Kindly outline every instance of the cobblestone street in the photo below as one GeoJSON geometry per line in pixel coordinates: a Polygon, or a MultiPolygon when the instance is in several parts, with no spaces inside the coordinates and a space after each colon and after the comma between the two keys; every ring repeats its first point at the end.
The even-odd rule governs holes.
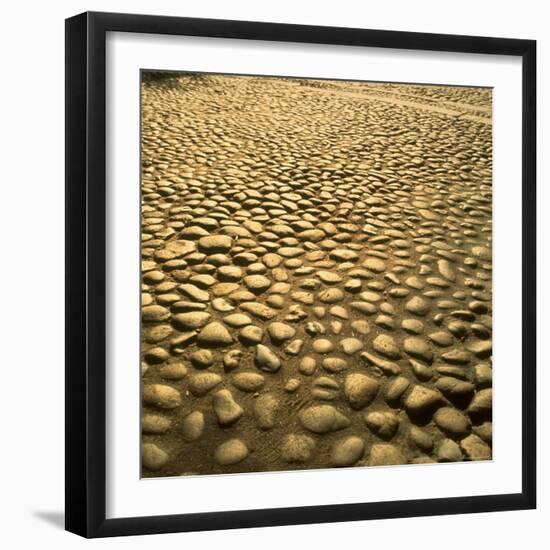
{"type": "Polygon", "coordinates": [[[145,72],[142,86],[142,476],[146,477],[491,459],[492,434],[492,101],[490,89],[375,83],[145,72]]]}

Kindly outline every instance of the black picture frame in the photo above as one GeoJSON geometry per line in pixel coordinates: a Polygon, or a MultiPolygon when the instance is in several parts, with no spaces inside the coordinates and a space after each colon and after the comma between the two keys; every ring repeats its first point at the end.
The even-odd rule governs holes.
{"type": "Polygon", "coordinates": [[[87,12],[66,20],[66,508],[66,529],[83,537],[99,537],[314,523],[527,509],[536,508],[536,208],[536,41],[529,40],[432,34],[203,19],[87,12]],[[522,309],[522,489],[519,493],[494,495],[303,507],[106,519],[106,440],[106,374],[105,370],[106,334],[106,258],[105,95],[106,83],[105,44],[108,31],[260,40],[503,55],[520,57],[522,61],[523,118],[522,123],[522,309]]]}

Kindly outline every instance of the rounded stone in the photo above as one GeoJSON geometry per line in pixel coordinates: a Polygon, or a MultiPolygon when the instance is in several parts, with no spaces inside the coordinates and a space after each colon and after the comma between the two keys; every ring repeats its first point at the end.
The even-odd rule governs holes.
{"type": "Polygon", "coordinates": [[[349,366],[346,360],[342,359],[338,357],[327,357],[322,360],[322,367],[327,371],[333,373],[338,373],[346,370],[349,366]]]}
{"type": "Polygon", "coordinates": [[[243,352],[235,349],[227,352],[223,358],[223,362],[224,370],[227,372],[237,369],[239,367],[243,352]]]}
{"type": "Polygon", "coordinates": [[[329,254],[329,257],[333,260],[341,262],[347,262],[356,261],[358,258],[358,254],[352,250],[341,248],[332,250],[329,254]]]}
{"type": "Polygon", "coordinates": [[[172,334],[173,330],[169,325],[156,325],[146,330],[144,336],[144,340],[148,343],[152,344],[157,343],[165,339],[172,334]]]}
{"type": "Polygon", "coordinates": [[[276,414],[279,407],[279,401],[273,394],[269,393],[262,394],[255,400],[253,410],[259,428],[263,430],[270,430],[275,424],[276,414]]]}
{"type": "Polygon", "coordinates": [[[486,247],[480,246],[476,246],[472,248],[472,255],[476,258],[487,261],[487,260],[491,260],[492,255],[490,249],[486,247]]]}
{"type": "Polygon", "coordinates": [[[394,339],[390,336],[386,334],[380,334],[373,340],[372,344],[375,351],[384,356],[391,359],[397,359],[401,357],[401,354],[397,345],[394,339]]]}
{"type": "Polygon", "coordinates": [[[332,400],[337,398],[340,390],[339,384],[333,377],[322,376],[315,379],[313,383],[312,390],[312,395],[314,399],[321,400],[332,400]]]}
{"type": "Polygon", "coordinates": [[[479,416],[490,415],[492,411],[492,389],[490,388],[479,390],[476,394],[475,394],[468,408],[468,413],[472,416],[479,416]]]}
{"type": "Polygon", "coordinates": [[[360,339],[349,337],[351,338],[345,338],[340,341],[340,345],[345,354],[349,355],[353,355],[355,353],[359,351],[363,348],[363,343],[360,339]]]}
{"type": "Polygon", "coordinates": [[[193,441],[197,440],[202,436],[204,432],[205,424],[204,414],[199,411],[193,411],[184,418],[182,422],[181,429],[183,437],[188,441],[193,441]]]}
{"type": "Polygon", "coordinates": [[[226,265],[218,268],[217,274],[220,281],[227,282],[235,282],[239,281],[242,277],[242,270],[240,267],[231,265],[226,265]]]}
{"type": "Polygon", "coordinates": [[[189,280],[194,284],[201,288],[208,288],[216,283],[217,281],[215,278],[208,274],[200,274],[192,276],[189,280]]]}
{"type": "Polygon", "coordinates": [[[380,387],[380,383],[375,378],[359,373],[353,373],[346,376],[344,384],[344,394],[351,407],[356,410],[360,410],[367,406],[375,399],[380,387]]]}
{"type": "Polygon", "coordinates": [[[369,334],[370,330],[370,327],[368,322],[364,320],[356,320],[351,323],[351,326],[352,330],[364,336],[365,335],[369,334]]]}
{"type": "Polygon", "coordinates": [[[264,304],[257,302],[245,302],[240,304],[241,309],[264,321],[271,319],[277,315],[277,311],[264,304]]]}
{"type": "Polygon", "coordinates": [[[197,337],[197,342],[201,347],[211,348],[226,347],[231,344],[232,344],[233,340],[229,332],[225,327],[225,326],[218,322],[212,322],[205,326],[199,333],[197,337]]]}
{"type": "Polygon", "coordinates": [[[490,460],[492,457],[491,449],[479,436],[472,434],[460,441],[460,446],[467,458],[471,460],[490,460]]]}
{"type": "Polygon", "coordinates": [[[333,304],[341,301],[344,297],[343,291],[338,288],[329,288],[322,291],[318,294],[318,298],[320,302],[329,304],[333,304]]]}
{"type": "Polygon", "coordinates": [[[239,338],[244,344],[249,345],[253,345],[258,344],[262,341],[263,337],[263,329],[255,325],[248,325],[241,329],[239,333],[239,338]]]}
{"type": "Polygon", "coordinates": [[[444,405],[444,400],[441,394],[437,391],[421,385],[415,385],[404,401],[405,408],[409,415],[416,416],[430,415],[438,408],[444,405]]]}
{"type": "Polygon", "coordinates": [[[336,284],[341,282],[342,281],[342,277],[336,273],[335,272],[327,271],[320,271],[316,273],[316,275],[321,281],[327,284],[336,284]]]}
{"type": "Polygon", "coordinates": [[[143,433],[152,434],[164,434],[170,429],[171,425],[171,420],[164,416],[157,414],[144,414],[142,418],[141,425],[143,433]]]}
{"type": "Polygon", "coordinates": [[[423,316],[427,314],[430,309],[430,303],[424,299],[418,296],[415,296],[409,300],[405,305],[405,310],[409,312],[419,316],[423,316]]]}
{"type": "Polygon", "coordinates": [[[462,321],[451,321],[446,325],[448,329],[455,337],[459,338],[463,337],[468,333],[469,329],[467,324],[462,321]]]}
{"type": "Polygon", "coordinates": [[[492,340],[483,340],[481,341],[474,342],[467,345],[467,349],[479,358],[484,359],[491,357],[492,353],[492,340]]]}
{"type": "Polygon", "coordinates": [[[301,360],[299,366],[299,372],[307,376],[311,376],[315,372],[317,365],[316,360],[312,357],[308,356],[304,356],[301,360]]]}
{"type": "Polygon", "coordinates": [[[166,320],[170,318],[170,311],[166,308],[162,306],[158,305],[150,305],[142,308],[142,320],[145,322],[160,322],[166,320]]]}
{"type": "Polygon", "coordinates": [[[331,405],[314,405],[302,411],[299,415],[300,422],[308,430],[319,434],[323,434],[346,428],[350,425],[350,420],[331,405]]]}
{"type": "Polygon", "coordinates": [[[211,299],[208,291],[203,290],[192,284],[183,284],[179,286],[179,290],[192,300],[195,302],[207,302],[211,299]]]}
{"type": "Polygon", "coordinates": [[[473,395],[475,388],[472,383],[449,376],[443,376],[436,381],[435,387],[445,395],[450,401],[467,403],[473,395]]]}
{"type": "Polygon", "coordinates": [[[200,349],[193,352],[189,357],[194,367],[198,369],[206,369],[211,366],[214,362],[214,356],[209,349],[200,349]]]}
{"type": "Polygon", "coordinates": [[[386,270],[386,264],[382,260],[373,257],[369,257],[364,261],[362,265],[367,269],[373,272],[377,273],[381,273],[386,270]]]}
{"type": "Polygon", "coordinates": [[[424,329],[424,324],[420,321],[416,319],[404,319],[401,323],[401,327],[406,331],[410,333],[417,334],[421,334],[424,329]]]}
{"type": "Polygon", "coordinates": [[[481,424],[473,427],[473,432],[477,435],[484,441],[489,444],[492,444],[492,421],[486,421],[481,424]]]}
{"type": "Polygon", "coordinates": [[[382,295],[376,292],[370,291],[365,291],[361,293],[360,297],[367,302],[372,303],[378,302],[382,300],[382,295]]]}
{"type": "Polygon", "coordinates": [[[294,356],[299,354],[305,342],[301,339],[296,339],[291,342],[285,347],[285,352],[290,355],[294,356]]]}
{"type": "Polygon", "coordinates": [[[244,314],[240,313],[234,313],[223,318],[224,323],[233,328],[241,328],[245,326],[249,325],[253,322],[250,317],[244,314]]]}
{"type": "Polygon", "coordinates": [[[460,349],[454,349],[450,351],[442,354],[441,355],[441,359],[448,363],[456,365],[466,365],[470,363],[470,354],[466,350],[460,349]]]}
{"type": "Polygon", "coordinates": [[[377,443],[372,446],[369,454],[368,465],[371,466],[377,466],[398,465],[406,463],[406,460],[399,448],[392,444],[384,443],[377,443]]]}
{"type": "Polygon", "coordinates": [[[200,238],[198,243],[200,251],[206,254],[224,253],[229,251],[232,244],[232,240],[230,236],[222,235],[211,235],[200,238]]]}
{"type": "Polygon", "coordinates": [[[450,439],[445,439],[440,442],[437,448],[436,452],[437,458],[439,462],[454,462],[462,460],[462,454],[459,445],[454,441],[450,439]]]}
{"type": "Polygon", "coordinates": [[[145,361],[150,365],[157,364],[161,363],[165,361],[169,358],[169,353],[163,348],[159,347],[151,348],[145,352],[144,357],[145,361]]]}
{"type": "Polygon", "coordinates": [[[175,328],[182,331],[192,330],[202,328],[209,320],[211,316],[208,312],[195,311],[191,311],[193,312],[182,313],[172,316],[172,323],[175,328]]]}
{"type": "Polygon", "coordinates": [[[386,389],[385,394],[385,398],[388,403],[394,404],[400,400],[410,385],[410,381],[405,377],[399,376],[392,380],[389,384],[386,389]]]}
{"type": "Polygon", "coordinates": [[[271,269],[278,267],[281,263],[282,261],[282,257],[277,254],[273,253],[269,253],[264,256],[263,256],[262,260],[267,267],[271,269]]]}
{"type": "Polygon", "coordinates": [[[378,307],[374,304],[370,303],[366,301],[360,301],[358,302],[351,302],[349,305],[351,308],[365,315],[372,315],[378,311],[378,307]]]}
{"type": "Polygon", "coordinates": [[[437,262],[438,269],[441,275],[450,281],[454,281],[456,279],[456,275],[451,263],[448,260],[442,259],[437,262]]]}
{"type": "Polygon", "coordinates": [[[433,353],[428,343],[423,339],[419,337],[408,337],[404,339],[403,345],[405,352],[415,358],[420,359],[426,362],[426,363],[431,364],[433,360],[433,353]]]}
{"type": "Polygon", "coordinates": [[[225,390],[220,390],[214,394],[213,403],[213,408],[220,426],[228,426],[235,423],[240,419],[244,412],[243,408],[239,404],[235,402],[234,398],[229,390],[223,389],[225,390]]]}
{"type": "Polygon", "coordinates": [[[161,469],[162,467],[166,465],[169,460],[169,456],[167,452],[166,452],[155,444],[151,443],[146,443],[142,445],[142,465],[146,468],[152,471],[156,471],[161,469]]]}
{"type": "Polygon", "coordinates": [[[475,377],[475,383],[478,388],[484,388],[492,385],[492,367],[486,364],[479,364],[474,367],[475,377]]]}
{"type": "Polygon", "coordinates": [[[446,347],[450,346],[454,343],[454,339],[449,333],[441,331],[437,331],[428,335],[429,339],[437,345],[441,347],[446,347]]]}
{"type": "Polygon", "coordinates": [[[290,378],[286,383],[284,387],[285,391],[289,393],[293,393],[294,392],[299,388],[301,384],[301,380],[298,378],[290,378]]]}
{"type": "Polygon", "coordinates": [[[275,372],[279,370],[281,366],[281,361],[273,351],[268,347],[259,343],[256,347],[255,362],[258,367],[262,370],[269,372],[275,372]]]}
{"type": "Polygon", "coordinates": [[[303,463],[307,462],[311,459],[315,447],[315,443],[313,439],[307,435],[293,434],[289,434],[282,440],[281,454],[283,461],[290,463],[303,463]]]}
{"type": "Polygon", "coordinates": [[[279,345],[290,339],[294,337],[297,331],[291,326],[285,323],[281,322],[274,322],[269,325],[267,330],[271,340],[275,345],[279,345]]]}
{"type": "Polygon", "coordinates": [[[442,407],[436,411],[433,418],[437,426],[444,432],[451,437],[460,438],[465,436],[470,432],[471,424],[467,416],[456,409],[449,407],[442,407]]]}
{"type": "Polygon", "coordinates": [[[325,354],[331,352],[334,348],[334,344],[330,340],[323,338],[319,338],[314,340],[312,344],[312,348],[316,353],[325,354]]]}
{"type": "Polygon", "coordinates": [[[144,404],[158,407],[164,409],[172,409],[180,406],[182,402],[180,392],[176,389],[166,385],[160,384],[150,384],[144,386],[142,392],[142,397],[144,404]]]}
{"type": "Polygon", "coordinates": [[[410,429],[409,436],[409,441],[421,450],[427,453],[431,452],[433,448],[433,440],[429,433],[416,426],[412,425],[410,429]]]}
{"type": "Polygon", "coordinates": [[[222,313],[226,313],[235,310],[234,306],[229,303],[226,299],[222,298],[215,298],[211,301],[211,305],[214,310],[222,313]]]}
{"type": "Polygon", "coordinates": [[[188,385],[189,389],[194,396],[200,397],[205,395],[219,384],[220,384],[222,380],[221,376],[215,373],[206,372],[191,375],[188,379],[188,385]]]}
{"type": "Polygon", "coordinates": [[[332,448],[330,458],[331,465],[337,467],[344,467],[351,466],[357,462],[362,457],[365,450],[365,443],[362,438],[355,436],[348,436],[337,441],[332,448]]]}
{"type": "Polygon", "coordinates": [[[216,450],[214,456],[216,462],[222,466],[227,466],[236,464],[244,460],[248,456],[249,452],[247,446],[241,439],[233,438],[219,445],[216,450]]]}
{"type": "Polygon", "coordinates": [[[390,411],[374,411],[365,415],[364,420],[369,429],[378,436],[383,439],[391,439],[397,431],[399,426],[399,420],[396,414],[390,411]]]}
{"type": "Polygon", "coordinates": [[[252,292],[256,294],[261,294],[271,286],[271,281],[266,277],[262,275],[249,275],[244,278],[244,282],[248,289],[252,292]]]}
{"type": "Polygon", "coordinates": [[[253,372],[241,372],[234,375],[232,381],[233,385],[242,391],[249,392],[253,392],[258,390],[264,385],[265,379],[261,374],[253,372]]]}
{"type": "Polygon", "coordinates": [[[161,367],[158,372],[161,377],[168,380],[180,380],[186,376],[188,370],[186,366],[181,363],[177,362],[171,362],[161,367]]]}

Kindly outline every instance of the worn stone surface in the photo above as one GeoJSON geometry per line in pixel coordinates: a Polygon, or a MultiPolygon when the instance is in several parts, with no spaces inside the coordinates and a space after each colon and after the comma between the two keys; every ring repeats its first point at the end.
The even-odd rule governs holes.
{"type": "Polygon", "coordinates": [[[197,397],[201,397],[205,395],[222,382],[222,377],[216,373],[210,372],[204,372],[200,373],[195,373],[189,376],[188,385],[190,392],[197,397]]]}
{"type": "Polygon", "coordinates": [[[492,458],[492,102],[490,89],[142,71],[141,110],[141,348],[140,367],[143,476],[161,476],[479,460],[492,458]]]}
{"type": "Polygon", "coordinates": [[[199,411],[195,411],[187,415],[182,422],[182,434],[185,439],[189,441],[194,441],[198,439],[203,435],[204,431],[205,423],[204,414],[199,411]]]}
{"type": "Polygon", "coordinates": [[[215,452],[214,458],[219,465],[226,466],[236,464],[242,461],[248,456],[249,452],[245,443],[241,439],[233,438],[219,445],[215,452]]]}
{"type": "Polygon", "coordinates": [[[233,341],[231,335],[224,325],[218,322],[212,322],[204,327],[199,333],[197,337],[197,341],[198,345],[207,348],[228,347],[233,341]]]}
{"type": "Polygon", "coordinates": [[[380,438],[387,440],[392,438],[397,432],[399,425],[399,417],[392,411],[373,411],[364,415],[365,422],[369,429],[380,438]]]}
{"type": "Polygon", "coordinates": [[[344,386],[344,393],[351,407],[356,410],[361,410],[374,400],[380,388],[380,382],[376,379],[360,373],[354,373],[346,376],[344,386]]]}
{"type": "Polygon", "coordinates": [[[393,444],[383,443],[377,443],[372,446],[369,454],[368,463],[369,466],[384,466],[402,464],[406,462],[406,460],[400,449],[393,444]]]}
{"type": "Polygon", "coordinates": [[[340,412],[332,405],[316,405],[308,408],[301,412],[299,416],[302,424],[306,429],[314,433],[323,434],[347,428],[350,424],[349,419],[340,412]]]}
{"type": "Polygon", "coordinates": [[[450,407],[444,407],[439,409],[438,409],[434,415],[434,420],[437,426],[445,433],[451,437],[458,438],[463,437],[469,433],[471,426],[469,418],[464,414],[458,410],[450,407]]]}
{"type": "Polygon", "coordinates": [[[492,455],[491,450],[488,444],[481,439],[478,435],[472,434],[461,440],[460,446],[467,458],[471,460],[490,460],[492,455]]]}
{"type": "Polygon", "coordinates": [[[163,409],[173,409],[180,406],[182,401],[180,392],[176,389],[166,385],[160,384],[153,384],[149,385],[144,385],[142,392],[142,400],[144,404],[154,406],[163,409]]]}
{"type": "Polygon", "coordinates": [[[148,470],[155,472],[159,470],[168,463],[170,457],[167,452],[166,452],[155,444],[151,443],[145,443],[142,447],[142,466],[148,470]]]}
{"type": "Polygon", "coordinates": [[[310,436],[295,434],[288,434],[285,438],[282,444],[281,453],[283,460],[290,463],[307,463],[311,458],[315,448],[315,441],[310,436]]]}
{"type": "Polygon", "coordinates": [[[222,426],[227,426],[235,423],[240,419],[244,412],[243,408],[234,400],[233,396],[229,390],[220,390],[214,395],[213,402],[213,408],[219,424],[222,426]]]}
{"type": "Polygon", "coordinates": [[[359,436],[348,436],[336,442],[331,451],[331,464],[338,467],[351,466],[357,462],[363,455],[365,448],[365,442],[359,436]]]}

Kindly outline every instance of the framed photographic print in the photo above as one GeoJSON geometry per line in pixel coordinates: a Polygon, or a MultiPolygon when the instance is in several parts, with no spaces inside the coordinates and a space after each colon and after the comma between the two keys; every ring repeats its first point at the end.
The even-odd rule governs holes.
{"type": "Polygon", "coordinates": [[[82,536],[96,537],[535,508],[535,41],[525,40],[87,12],[66,20],[66,299],[66,529],[82,536]]]}

